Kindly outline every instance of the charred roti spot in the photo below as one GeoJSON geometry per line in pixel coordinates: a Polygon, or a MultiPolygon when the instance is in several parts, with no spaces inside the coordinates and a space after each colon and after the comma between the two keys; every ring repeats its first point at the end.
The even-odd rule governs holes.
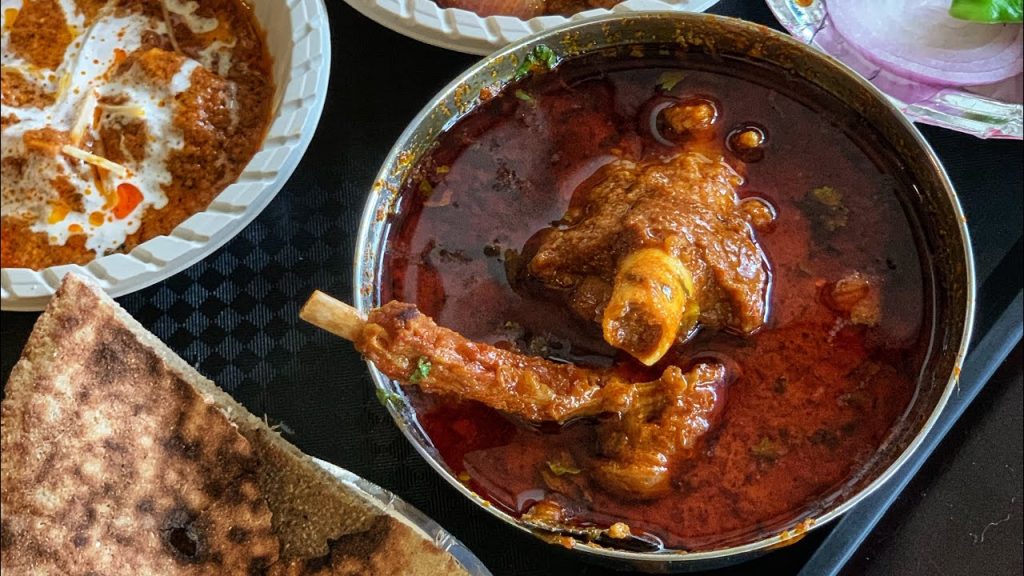
{"type": "Polygon", "coordinates": [[[201,450],[198,443],[188,441],[179,434],[181,433],[175,433],[165,441],[164,447],[169,451],[177,454],[189,460],[196,460],[201,453],[201,450]]]}
{"type": "Polygon", "coordinates": [[[369,530],[359,534],[340,538],[332,550],[339,559],[345,558],[362,563],[371,557],[386,543],[393,528],[393,524],[388,522],[386,518],[382,517],[376,520],[369,530]]]}
{"type": "Polygon", "coordinates": [[[56,458],[56,454],[50,454],[45,458],[40,470],[34,477],[37,484],[44,482],[49,473],[53,469],[53,465],[56,458]]]}
{"type": "Polygon", "coordinates": [[[199,543],[198,536],[190,526],[181,526],[168,529],[165,533],[165,537],[167,542],[180,557],[191,562],[197,562],[199,559],[199,543]]]}
{"type": "Polygon", "coordinates": [[[114,380],[126,377],[129,373],[128,368],[115,343],[111,341],[100,343],[91,355],[91,360],[90,364],[95,374],[106,374],[109,379],[114,380]]]}
{"type": "Polygon", "coordinates": [[[252,461],[247,454],[240,453],[237,447],[221,446],[217,452],[217,460],[221,465],[244,470],[253,470],[251,465],[252,461]]]}
{"type": "Polygon", "coordinates": [[[248,574],[251,576],[264,576],[272,565],[273,563],[269,558],[263,557],[257,557],[252,559],[248,568],[248,574]]]}
{"type": "Polygon", "coordinates": [[[248,530],[239,526],[233,526],[228,533],[228,538],[233,542],[239,544],[244,544],[249,540],[250,534],[248,530]]]}
{"type": "Polygon", "coordinates": [[[144,366],[148,376],[152,377],[157,376],[161,373],[164,367],[161,359],[155,355],[150,353],[143,356],[144,366]]]}
{"type": "Polygon", "coordinates": [[[14,535],[11,529],[10,522],[4,519],[0,521],[0,549],[8,549],[14,542],[14,535]]]}
{"type": "Polygon", "coordinates": [[[108,450],[120,454],[128,454],[128,449],[124,443],[108,438],[103,441],[104,447],[108,450]]]}
{"type": "Polygon", "coordinates": [[[160,531],[164,542],[174,553],[178,559],[191,563],[201,562],[203,552],[201,536],[196,521],[196,515],[192,512],[183,507],[176,507],[169,511],[160,531]]]}
{"type": "Polygon", "coordinates": [[[63,315],[58,318],[58,323],[62,329],[68,332],[72,332],[81,325],[81,319],[73,315],[63,315]]]}
{"type": "Polygon", "coordinates": [[[230,502],[234,503],[231,491],[227,491],[224,482],[217,478],[209,478],[204,485],[204,491],[210,496],[215,499],[226,499],[230,502]]]}
{"type": "Polygon", "coordinates": [[[328,551],[328,553],[320,557],[306,559],[302,565],[307,573],[318,573],[321,571],[329,569],[331,565],[332,553],[328,551]]]}

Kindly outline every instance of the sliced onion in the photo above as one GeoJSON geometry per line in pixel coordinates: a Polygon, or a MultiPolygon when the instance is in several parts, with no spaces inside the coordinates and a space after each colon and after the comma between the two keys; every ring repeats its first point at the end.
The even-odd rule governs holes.
{"type": "Polygon", "coordinates": [[[651,135],[656,141],[665,146],[670,147],[676,147],[678,144],[664,137],[661,132],[658,126],[658,122],[661,112],[668,108],[678,105],[678,101],[665,99],[665,101],[657,103],[651,110],[648,116],[648,128],[651,135]]]}
{"type": "Polygon", "coordinates": [[[827,0],[828,13],[836,30],[878,65],[904,77],[922,82],[950,86],[976,85],[994,83],[1021,73],[1024,66],[1022,47],[1022,26],[1018,24],[982,24],[955,19],[948,15],[949,0],[827,0]]]}

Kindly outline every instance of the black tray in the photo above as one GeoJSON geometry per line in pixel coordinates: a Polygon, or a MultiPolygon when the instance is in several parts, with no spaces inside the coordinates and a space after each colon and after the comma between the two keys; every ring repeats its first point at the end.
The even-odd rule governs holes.
{"type": "MultiPolygon", "coordinates": [[[[352,347],[297,320],[297,309],[315,287],[346,298],[351,292],[351,264],[356,226],[366,194],[380,164],[402,129],[432,95],[477,58],[419,44],[372,23],[338,0],[327,0],[332,29],[333,67],[327,105],[316,136],[292,179],[266,211],[227,246],[193,267],[153,287],[120,299],[127,310],[198,369],[228,390],[255,413],[283,423],[289,439],[310,454],[342,466],[395,493],[430,516],[470,547],[495,574],[607,574],[604,570],[585,564],[558,547],[550,546],[495,521],[444,483],[408,444],[378,402],[364,364],[352,347]]],[[[1020,142],[983,141],[953,132],[925,127],[923,132],[941,157],[962,199],[972,234],[980,285],[975,340],[1000,351],[1010,345],[1013,330],[995,322],[1021,292],[1022,155],[1020,142]]],[[[797,573],[831,529],[823,527],[792,546],[722,573],[797,573]]],[[[5,381],[29,334],[36,314],[2,313],[0,359],[5,381]]],[[[735,0],[722,2],[712,10],[778,27],[764,4],[735,0]]],[[[979,385],[1000,361],[999,354],[972,355],[964,371],[964,390],[979,385]]],[[[826,556],[837,561],[852,546],[828,544],[826,556]]],[[[1005,567],[1020,561],[1012,537],[1005,552],[1005,567]]],[[[868,532],[872,522],[850,520],[856,537],[868,532]]]]}

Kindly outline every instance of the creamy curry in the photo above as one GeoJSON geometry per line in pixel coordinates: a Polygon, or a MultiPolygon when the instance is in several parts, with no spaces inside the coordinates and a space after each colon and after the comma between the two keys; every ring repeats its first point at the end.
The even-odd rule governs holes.
{"type": "Polygon", "coordinates": [[[249,7],[238,0],[3,0],[2,21],[2,266],[38,269],[59,264],[82,264],[109,253],[126,252],[150,238],[170,233],[179,223],[207,207],[214,197],[237,177],[260,146],[270,118],[274,88],[265,39],[249,7]]]}

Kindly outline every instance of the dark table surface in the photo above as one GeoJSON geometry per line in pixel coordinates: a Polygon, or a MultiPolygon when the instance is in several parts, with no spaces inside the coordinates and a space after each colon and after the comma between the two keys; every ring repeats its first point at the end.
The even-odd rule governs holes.
{"type": "MultiPolygon", "coordinates": [[[[444,483],[412,448],[377,401],[366,368],[353,348],[297,320],[298,307],[315,287],[346,298],[351,292],[351,262],[356,225],[369,185],[396,137],[433,94],[477,58],[427,46],[397,35],[360,16],[339,0],[327,0],[332,29],[333,67],[327,105],[312,145],[290,181],[266,211],[222,250],[166,281],[119,300],[125,308],[172,348],[257,413],[287,425],[288,438],[306,452],[342,466],[393,491],[435,519],[471,548],[495,574],[604,574],[608,571],[575,560],[570,554],[499,523],[444,483]]],[[[848,566],[850,574],[1022,574],[1022,360],[1019,346],[848,566]]],[[[969,221],[980,285],[976,336],[984,333],[1022,286],[1022,143],[987,141],[924,126],[924,134],[940,156],[960,194],[969,221]]],[[[826,526],[791,546],[757,560],[716,574],[795,573],[829,530],[826,526]]],[[[32,327],[36,314],[2,313],[2,372],[5,381],[32,327]]],[[[779,27],[762,2],[726,0],[711,10],[779,27]]]]}

